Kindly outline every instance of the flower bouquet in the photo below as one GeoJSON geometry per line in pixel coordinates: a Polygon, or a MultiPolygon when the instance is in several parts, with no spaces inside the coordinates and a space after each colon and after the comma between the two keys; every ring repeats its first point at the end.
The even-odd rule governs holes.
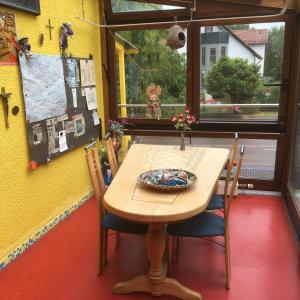
{"type": "Polygon", "coordinates": [[[124,126],[126,123],[125,121],[119,122],[115,120],[109,120],[108,123],[108,130],[112,133],[117,133],[118,136],[123,136],[123,130],[124,126]]]}
{"type": "Polygon", "coordinates": [[[115,120],[109,120],[108,123],[108,129],[110,132],[114,149],[116,153],[120,150],[121,146],[122,137],[124,134],[123,132],[124,126],[126,123],[125,121],[119,122],[115,120]]]}
{"type": "Polygon", "coordinates": [[[179,112],[178,114],[171,117],[171,121],[175,122],[175,124],[174,126],[176,129],[181,131],[181,141],[180,150],[185,150],[184,137],[184,132],[190,130],[191,130],[191,125],[195,123],[196,123],[196,117],[192,114],[190,112],[189,108],[185,108],[187,109],[183,112],[179,112]]]}

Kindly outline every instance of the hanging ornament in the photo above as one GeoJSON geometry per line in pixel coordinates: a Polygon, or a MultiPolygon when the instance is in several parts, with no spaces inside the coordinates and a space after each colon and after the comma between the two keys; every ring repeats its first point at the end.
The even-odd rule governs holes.
{"type": "Polygon", "coordinates": [[[151,84],[151,85],[147,87],[146,92],[148,96],[148,103],[146,116],[149,118],[154,118],[159,120],[161,116],[161,106],[159,97],[161,94],[161,88],[159,85],[151,84]]]}
{"type": "Polygon", "coordinates": [[[72,37],[74,33],[72,29],[71,28],[71,22],[65,22],[67,23],[63,23],[60,29],[60,48],[63,56],[64,54],[65,56],[65,51],[68,47],[68,37],[72,37]]]}
{"type": "Polygon", "coordinates": [[[170,28],[169,29],[168,35],[167,38],[167,45],[172,49],[178,49],[184,47],[186,42],[186,35],[182,27],[176,24],[170,28]]]}

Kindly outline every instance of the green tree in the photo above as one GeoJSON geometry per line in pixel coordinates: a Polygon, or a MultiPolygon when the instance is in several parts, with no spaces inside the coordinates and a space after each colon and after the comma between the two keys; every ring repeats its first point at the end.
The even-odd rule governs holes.
{"type": "Polygon", "coordinates": [[[134,31],[119,32],[124,38],[138,48],[139,53],[126,58],[126,77],[127,99],[134,103],[147,103],[148,97],[146,93],[146,87],[153,83],[162,87],[162,93],[160,98],[163,103],[185,103],[186,99],[186,60],[185,55],[171,49],[161,42],[167,37],[167,30],[132,30],[134,31]]]}
{"type": "Polygon", "coordinates": [[[233,30],[241,30],[250,29],[250,25],[248,24],[237,24],[233,25],[228,25],[229,28],[233,30]]]}
{"type": "Polygon", "coordinates": [[[266,47],[265,56],[264,72],[264,76],[269,77],[270,77],[275,81],[280,81],[281,79],[281,72],[282,60],[283,50],[284,28],[286,27],[282,26],[278,27],[277,26],[272,28],[272,29],[269,33],[268,39],[268,43],[266,47]]]}
{"type": "Polygon", "coordinates": [[[162,8],[162,5],[158,4],[148,3],[139,2],[135,2],[120,0],[112,0],[111,2],[113,11],[116,12],[124,12],[141,11],[154,10],[158,10],[162,8]]]}
{"type": "Polygon", "coordinates": [[[226,93],[230,95],[232,103],[240,103],[244,102],[248,103],[252,101],[253,96],[259,91],[261,87],[259,71],[260,67],[256,65],[247,63],[247,60],[239,58],[231,58],[224,56],[218,61],[208,73],[206,77],[206,85],[207,91],[215,97],[220,97],[225,95],[226,93]]]}

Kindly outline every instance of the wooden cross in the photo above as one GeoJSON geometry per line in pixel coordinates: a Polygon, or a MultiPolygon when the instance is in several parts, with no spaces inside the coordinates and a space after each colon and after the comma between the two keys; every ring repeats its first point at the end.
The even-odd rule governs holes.
{"type": "Polygon", "coordinates": [[[49,30],[50,34],[50,40],[52,40],[52,29],[54,29],[54,28],[51,24],[51,22],[50,17],[48,23],[46,26],[49,30]]]}
{"type": "Polygon", "coordinates": [[[6,88],[2,87],[0,97],[0,99],[2,99],[4,115],[5,121],[6,129],[9,128],[8,115],[9,110],[8,103],[9,98],[11,95],[11,93],[7,93],[6,94],[5,89],[6,88]]]}

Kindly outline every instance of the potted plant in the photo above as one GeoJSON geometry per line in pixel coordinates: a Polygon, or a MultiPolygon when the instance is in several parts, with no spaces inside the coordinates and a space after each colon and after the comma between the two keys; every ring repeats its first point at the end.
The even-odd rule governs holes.
{"type": "Polygon", "coordinates": [[[124,133],[123,134],[123,130],[125,123],[124,121],[120,122],[119,122],[115,120],[109,120],[108,123],[108,129],[110,133],[110,135],[112,139],[113,145],[115,152],[117,152],[120,150],[121,146],[121,140],[124,133]]]}
{"type": "Polygon", "coordinates": [[[185,132],[191,130],[191,125],[195,123],[196,121],[196,117],[192,114],[190,112],[189,108],[185,108],[187,109],[183,112],[179,112],[178,114],[171,117],[171,121],[175,122],[175,123],[174,127],[181,132],[181,137],[180,150],[185,150],[185,142],[184,138],[185,136],[185,132]]]}

